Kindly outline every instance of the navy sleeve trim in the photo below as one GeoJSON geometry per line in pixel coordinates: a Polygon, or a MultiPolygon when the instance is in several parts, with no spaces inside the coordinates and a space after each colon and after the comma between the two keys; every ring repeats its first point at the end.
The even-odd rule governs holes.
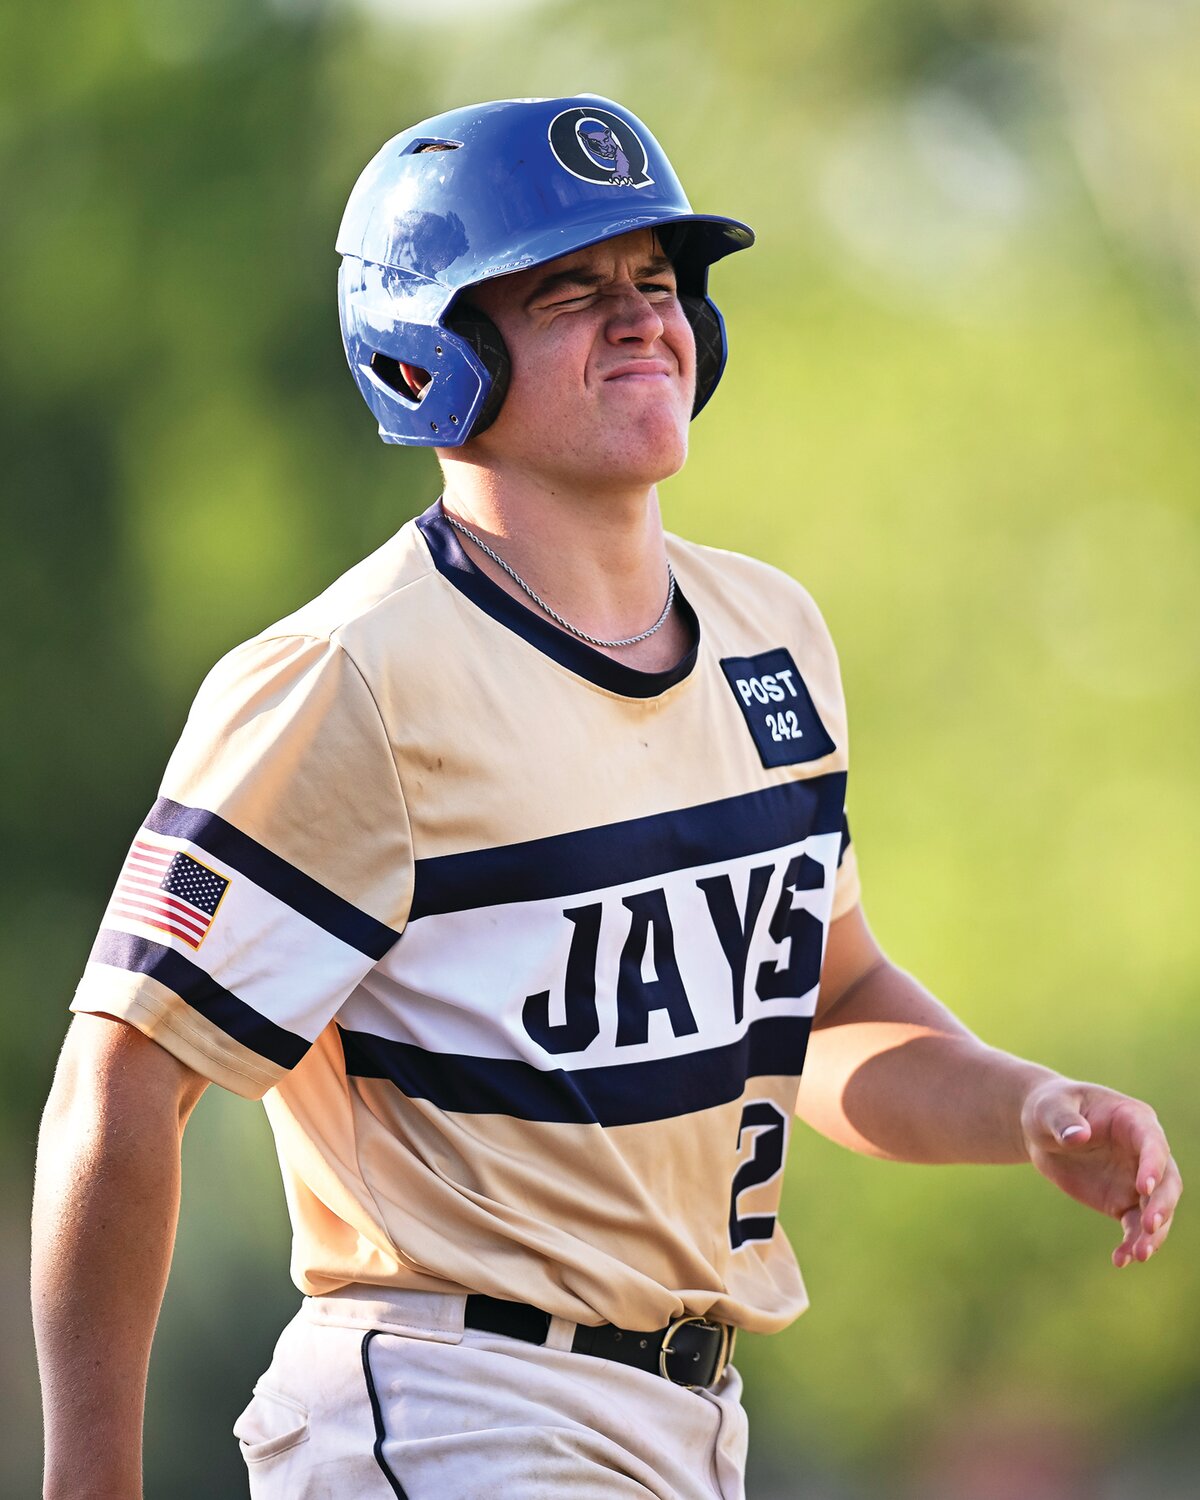
{"type": "Polygon", "coordinates": [[[160,797],[148,815],[145,827],[162,835],[187,839],[253,882],[334,937],[376,961],[385,956],[400,934],[339,896],[216,814],[160,797]]]}
{"type": "Polygon", "coordinates": [[[845,771],[775,785],[753,793],[679,810],[496,848],[417,860],[410,922],[431,915],[486,906],[559,897],[628,883],[704,864],[733,859],[798,843],[811,835],[842,830],[846,775],[845,771]]]}
{"type": "Polygon", "coordinates": [[[291,1069],[305,1056],[311,1044],[305,1039],[277,1025],[217,983],[211,976],[176,950],[136,935],[102,928],[90,954],[90,961],[149,976],[173,991],[192,1008],[245,1047],[282,1067],[291,1069]]]}
{"type": "Polygon", "coordinates": [[[542,1122],[595,1124],[606,1127],[642,1123],[689,1114],[739,1099],[748,1077],[801,1074],[811,1026],[809,1017],[769,1017],[754,1022],[739,1040],[721,1047],[669,1058],[573,1070],[542,1070],[520,1060],[433,1053],[413,1045],[339,1027],[348,1076],[387,1079],[408,1097],[425,1099],[441,1111],[474,1114],[493,1114],[542,1122]]]}

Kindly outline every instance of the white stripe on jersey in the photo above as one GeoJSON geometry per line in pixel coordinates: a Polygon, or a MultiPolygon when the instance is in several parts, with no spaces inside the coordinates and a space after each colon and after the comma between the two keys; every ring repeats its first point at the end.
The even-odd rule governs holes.
{"type": "MultiPolygon", "coordinates": [[[[734,1042],[760,1017],[812,1016],[818,995],[815,982],[799,994],[761,1000],[754,983],[761,964],[787,964],[789,941],[775,942],[767,929],[783,894],[784,876],[792,859],[803,852],[824,869],[824,883],[818,888],[792,891],[790,909],[810,912],[822,927],[822,949],[832,906],[841,836],[831,831],[773,850],[676,871],[623,885],[551,899],[507,903],[427,916],[410,923],[399,941],[349,998],[337,1017],[342,1026],[439,1053],[521,1059],[539,1068],[572,1068],[624,1064],[702,1051],[734,1042]],[[618,1043],[615,998],[623,947],[631,924],[624,898],[656,889],[664,892],[676,941],[674,957],[697,1029],[677,1036],[666,1010],[649,1011],[646,1041],[618,1043]],[[549,1023],[560,1026],[564,1019],[564,975],[576,928],[563,914],[596,904],[602,907],[595,976],[601,1031],[584,1049],[551,1053],[531,1036],[522,1018],[527,997],[549,991],[549,1023]],[[715,930],[700,879],[727,874],[738,912],[745,914],[751,870],[772,867],[750,943],[744,972],[742,1016],[736,1017],[730,965],[715,930]]],[[[641,978],[649,984],[657,980],[652,927],[641,962],[641,978]]]]}
{"type": "Polygon", "coordinates": [[[168,854],[187,853],[230,881],[216,916],[198,949],[158,924],[138,921],[128,902],[113,895],[101,927],[133,934],[177,951],[257,1013],[312,1043],[324,1028],[337,1001],[370,967],[373,960],[325,930],[241,873],[214,857],[208,850],[185,839],[166,837],[142,828],[138,840],[158,846],[168,854]]]}

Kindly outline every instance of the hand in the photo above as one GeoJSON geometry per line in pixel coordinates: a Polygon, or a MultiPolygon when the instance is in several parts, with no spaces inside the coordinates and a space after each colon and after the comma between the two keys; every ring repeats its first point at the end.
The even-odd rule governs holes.
{"type": "Polygon", "coordinates": [[[1182,1188],[1180,1175],[1154,1111],[1142,1102],[1101,1087],[1056,1078],[1036,1085],[1025,1099],[1020,1124],[1030,1160],[1043,1175],[1074,1199],[1121,1222],[1123,1238],[1111,1256],[1118,1269],[1134,1261],[1147,1261],[1166,1239],[1182,1188]]]}

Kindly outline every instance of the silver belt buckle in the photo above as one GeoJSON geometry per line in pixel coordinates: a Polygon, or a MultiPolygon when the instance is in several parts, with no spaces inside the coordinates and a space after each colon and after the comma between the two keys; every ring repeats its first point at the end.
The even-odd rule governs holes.
{"type": "Polygon", "coordinates": [[[718,1382],[732,1358],[736,1337],[736,1329],[726,1324],[718,1323],[697,1315],[689,1315],[674,1321],[670,1324],[663,1338],[659,1353],[659,1374],[673,1383],[690,1390],[709,1389],[718,1382]],[[679,1330],[688,1325],[694,1325],[707,1329],[718,1330],[722,1336],[720,1349],[714,1373],[709,1381],[703,1384],[692,1384],[672,1377],[668,1369],[667,1358],[672,1351],[673,1341],[679,1330]]]}

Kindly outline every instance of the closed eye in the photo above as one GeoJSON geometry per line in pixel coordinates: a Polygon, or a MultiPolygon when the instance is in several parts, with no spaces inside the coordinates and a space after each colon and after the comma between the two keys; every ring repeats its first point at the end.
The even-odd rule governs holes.
{"type": "MultiPolygon", "coordinates": [[[[660,301],[675,296],[675,287],[669,284],[658,282],[638,283],[638,289],[643,295],[660,301]]],[[[599,289],[587,289],[566,297],[561,297],[546,305],[553,308],[567,307],[588,302],[601,294],[599,289]]]]}
{"type": "Polygon", "coordinates": [[[597,294],[594,289],[577,293],[568,297],[560,298],[546,305],[552,308],[566,307],[589,301],[597,294]]]}

